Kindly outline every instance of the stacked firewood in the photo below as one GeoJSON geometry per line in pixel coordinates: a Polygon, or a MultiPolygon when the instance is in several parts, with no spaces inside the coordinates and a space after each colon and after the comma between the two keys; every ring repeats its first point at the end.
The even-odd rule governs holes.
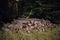
{"type": "Polygon", "coordinates": [[[18,32],[20,30],[27,32],[33,32],[31,31],[36,30],[42,32],[48,29],[49,29],[53,30],[51,29],[56,28],[56,25],[47,20],[41,19],[36,19],[32,18],[28,19],[20,18],[22,19],[15,19],[12,21],[10,22],[12,23],[3,24],[5,25],[1,28],[6,31],[18,32]]]}

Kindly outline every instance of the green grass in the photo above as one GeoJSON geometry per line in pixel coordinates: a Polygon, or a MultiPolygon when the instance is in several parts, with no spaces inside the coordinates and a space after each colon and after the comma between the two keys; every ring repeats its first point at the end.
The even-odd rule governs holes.
{"type": "Polygon", "coordinates": [[[44,32],[34,31],[30,33],[25,32],[21,31],[20,31],[17,33],[12,32],[8,31],[10,32],[0,31],[0,40],[60,40],[60,27],[56,27],[58,28],[54,28],[53,30],[49,30],[48,28],[48,30],[44,32]]]}

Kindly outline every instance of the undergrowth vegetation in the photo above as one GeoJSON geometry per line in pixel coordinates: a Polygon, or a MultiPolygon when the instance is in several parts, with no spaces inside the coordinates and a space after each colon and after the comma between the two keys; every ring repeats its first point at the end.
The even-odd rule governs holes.
{"type": "Polygon", "coordinates": [[[12,31],[7,32],[3,31],[0,31],[0,40],[60,40],[60,27],[56,27],[58,28],[55,28],[52,30],[49,29],[43,32],[36,31],[34,30],[33,32],[29,33],[21,31],[18,31],[18,33],[10,32],[12,31]]]}

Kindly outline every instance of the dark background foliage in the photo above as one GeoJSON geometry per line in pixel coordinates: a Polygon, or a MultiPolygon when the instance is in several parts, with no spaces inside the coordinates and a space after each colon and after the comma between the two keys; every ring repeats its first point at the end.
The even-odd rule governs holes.
{"type": "Polygon", "coordinates": [[[32,18],[42,18],[47,19],[54,23],[60,23],[60,0],[19,0],[18,2],[15,0],[0,0],[0,20],[5,22],[9,22],[13,19],[19,17],[32,18]]]}

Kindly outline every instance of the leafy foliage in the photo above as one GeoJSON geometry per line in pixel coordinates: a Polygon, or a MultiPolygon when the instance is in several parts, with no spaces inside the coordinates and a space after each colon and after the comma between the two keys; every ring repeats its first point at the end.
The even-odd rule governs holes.
{"type": "Polygon", "coordinates": [[[44,18],[44,19],[47,19],[50,20],[55,23],[56,22],[57,23],[57,21],[60,23],[59,19],[60,20],[60,9],[59,8],[60,8],[60,5],[59,4],[60,4],[60,1],[59,0],[19,0],[19,2],[17,2],[16,0],[8,0],[8,6],[7,6],[7,9],[6,9],[7,11],[6,11],[3,9],[5,12],[2,14],[2,11],[0,15],[4,15],[2,16],[3,18],[6,17],[7,18],[8,17],[8,19],[13,19],[13,18],[16,18],[18,15],[19,17],[24,17],[27,18],[27,17],[30,18],[30,17],[34,17],[34,18],[44,18]],[[30,15],[30,13],[32,9],[32,12],[31,15],[30,15]],[[8,10],[7,9],[8,9],[8,10]],[[30,15],[30,16],[29,15],[30,15]],[[29,17],[28,16],[29,16],[29,17]]]}

